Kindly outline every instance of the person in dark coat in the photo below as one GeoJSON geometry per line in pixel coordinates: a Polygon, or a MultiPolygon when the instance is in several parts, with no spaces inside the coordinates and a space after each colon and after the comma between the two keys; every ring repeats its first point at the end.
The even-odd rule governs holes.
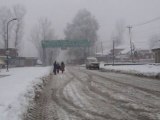
{"type": "Polygon", "coordinates": [[[57,68],[57,73],[59,73],[60,67],[59,63],[57,63],[57,67],[56,70],[57,68]]]}
{"type": "Polygon", "coordinates": [[[53,65],[53,71],[56,76],[57,65],[56,60],[53,65]]]}
{"type": "Polygon", "coordinates": [[[64,62],[61,62],[61,69],[62,73],[63,73],[65,69],[65,65],[64,62]]]}

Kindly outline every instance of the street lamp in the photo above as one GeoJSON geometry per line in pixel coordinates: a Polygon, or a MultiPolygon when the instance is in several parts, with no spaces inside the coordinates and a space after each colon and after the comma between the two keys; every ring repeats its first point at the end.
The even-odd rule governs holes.
{"type": "Polygon", "coordinates": [[[14,18],[10,20],[7,22],[7,35],[6,48],[7,61],[7,70],[8,72],[8,67],[9,61],[8,57],[9,55],[8,42],[8,29],[9,23],[15,20],[17,20],[17,18],[14,18]]]}
{"type": "Polygon", "coordinates": [[[131,59],[133,64],[133,53],[132,40],[131,32],[132,26],[127,26],[127,27],[129,30],[130,43],[131,55],[131,59]]]}

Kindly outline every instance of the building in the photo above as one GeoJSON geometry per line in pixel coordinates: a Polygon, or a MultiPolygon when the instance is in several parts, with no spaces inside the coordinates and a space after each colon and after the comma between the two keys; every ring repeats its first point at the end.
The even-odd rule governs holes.
{"type": "MultiPolygon", "coordinates": [[[[13,48],[8,48],[9,51],[8,56],[13,57],[17,57],[18,55],[17,49],[13,48]]],[[[6,49],[0,49],[0,56],[6,56],[6,49]]]]}
{"type": "MultiPolygon", "coordinates": [[[[7,55],[6,50],[7,49],[0,49],[0,58],[1,64],[0,65],[2,65],[2,67],[5,67],[7,60],[6,53],[7,55]]],[[[9,53],[8,51],[8,55],[9,63],[12,58],[16,58],[18,55],[17,49],[13,48],[10,48],[8,49],[9,53]]]]}
{"type": "Polygon", "coordinates": [[[158,41],[157,42],[153,48],[152,49],[153,53],[154,51],[155,57],[155,63],[160,63],[160,40],[158,41]]]}
{"type": "MultiPolygon", "coordinates": [[[[97,56],[96,56],[98,60],[104,58],[105,62],[111,63],[112,61],[113,63],[113,56],[114,54],[114,62],[118,63],[131,62],[132,62],[131,53],[130,48],[129,47],[121,48],[119,47],[118,49],[118,47],[114,49],[114,53],[113,53],[113,49],[109,49],[111,50],[106,54],[103,54],[103,56],[101,56],[97,54],[97,56]]],[[[148,49],[135,49],[133,52],[133,62],[142,63],[153,63],[154,61],[154,55],[152,51],[148,49]]]]}
{"type": "Polygon", "coordinates": [[[99,52],[95,53],[95,57],[96,57],[98,61],[108,62],[107,59],[108,61],[107,56],[109,53],[110,55],[110,51],[108,50],[104,50],[103,52],[99,52]]]}
{"type": "Polygon", "coordinates": [[[148,49],[145,50],[137,49],[134,54],[136,58],[137,57],[139,59],[149,59],[153,58],[153,55],[151,50],[146,50],[148,49]]]}
{"type": "MultiPolygon", "coordinates": [[[[17,49],[13,48],[9,48],[9,53],[8,54],[9,58],[8,56],[9,60],[9,67],[18,67],[31,66],[35,66],[37,63],[37,58],[33,57],[19,57],[18,54],[17,49]]],[[[7,61],[6,56],[6,49],[0,49],[0,59],[1,63],[0,64],[5,63],[5,65],[7,61]]]]}
{"type": "Polygon", "coordinates": [[[37,58],[33,57],[19,57],[15,58],[16,59],[11,60],[10,64],[15,65],[17,67],[31,66],[35,66],[37,63],[37,58]]]}

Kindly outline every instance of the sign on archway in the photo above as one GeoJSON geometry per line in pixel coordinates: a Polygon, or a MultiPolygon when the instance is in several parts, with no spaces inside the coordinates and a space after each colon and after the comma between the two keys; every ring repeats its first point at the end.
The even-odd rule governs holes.
{"type": "Polygon", "coordinates": [[[76,47],[89,47],[90,45],[89,41],[87,40],[43,40],[42,43],[42,47],[45,48],[61,48],[76,47]]]}
{"type": "Polygon", "coordinates": [[[60,48],[64,50],[68,48],[74,48],[78,47],[89,48],[90,44],[91,43],[87,40],[43,40],[41,44],[43,49],[43,64],[47,63],[45,62],[46,56],[46,49],[49,48],[60,48]]]}

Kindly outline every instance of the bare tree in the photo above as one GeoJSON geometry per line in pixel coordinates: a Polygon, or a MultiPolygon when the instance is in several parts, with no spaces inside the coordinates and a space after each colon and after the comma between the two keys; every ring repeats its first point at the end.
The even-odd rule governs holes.
{"type": "Polygon", "coordinates": [[[149,46],[151,50],[156,44],[159,39],[160,41],[160,35],[155,35],[151,36],[151,38],[149,40],[149,46]]]}
{"type": "Polygon", "coordinates": [[[26,13],[26,11],[24,7],[24,6],[19,5],[15,5],[13,8],[13,13],[16,19],[17,18],[18,19],[15,24],[16,24],[14,31],[15,33],[15,40],[14,45],[17,50],[21,49],[20,48],[20,45],[22,41],[24,30],[23,32],[24,28],[24,17],[26,13]]]}
{"type": "Polygon", "coordinates": [[[13,18],[17,18],[18,20],[15,22],[10,23],[9,28],[8,35],[9,45],[11,45],[16,48],[17,48],[17,50],[19,49],[18,46],[19,45],[21,40],[22,40],[23,32],[24,23],[23,19],[25,14],[25,10],[23,6],[19,5],[17,5],[13,6],[13,9],[12,9],[5,7],[1,7],[0,10],[0,33],[1,43],[4,45],[0,47],[6,48],[7,34],[7,24],[9,20],[13,18]]]}
{"type": "Polygon", "coordinates": [[[118,20],[120,21],[117,21],[115,29],[114,39],[115,37],[114,42],[115,40],[115,45],[117,46],[123,43],[123,38],[125,30],[125,22],[122,20],[118,20]]]}
{"type": "Polygon", "coordinates": [[[88,11],[85,9],[81,10],[77,13],[77,14],[73,20],[74,21],[70,24],[68,24],[66,29],[65,30],[66,39],[87,39],[92,42],[93,45],[97,39],[97,32],[99,28],[98,22],[97,21],[93,15],[92,17],[92,14],[88,11]]]}
{"type": "Polygon", "coordinates": [[[38,52],[38,56],[41,61],[42,59],[42,52],[43,52],[41,47],[41,43],[42,39],[41,36],[41,32],[38,25],[35,25],[31,30],[31,34],[30,35],[31,43],[32,41],[34,45],[38,52]]]}
{"type": "MultiPolygon", "coordinates": [[[[43,18],[39,20],[38,24],[34,26],[31,32],[31,39],[35,46],[38,52],[38,55],[39,59],[43,61],[43,49],[41,44],[42,40],[53,40],[57,38],[55,35],[54,30],[52,26],[51,20],[50,22],[47,18],[43,18]]],[[[45,55],[46,59],[45,57],[46,61],[44,62],[47,64],[51,64],[52,59],[51,61],[52,58],[53,60],[53,56],[57,54],[56,53],[57,51],[52,49],[48,49],[44,52],[46,52],[46,57],[45,55]]]]}
{"type": "MultiPolygon", "coordinates": [[[[92,17],[92,14],[90,12],[85,9],[81,10],[80,10],[75,17],[72,22],[73,23],[67,24],[67,26],[64,32],[65,34],[66,39],[75,40],[79,40],[83,39],[83,40],[85,39],[90,41],[91,45],[91,49],[93,48],[95,43],[97,40],[97,32],[99,28],[99,26],[97,21],[93,15],[92,17]]],[[[86,49],[82,48],[73,48],[75,49],[70,49],[69,54],[74,56],[79,59],[85,57],[84,54],[85,52],[86,54],[86,49]]],[[[93,51],[92,49],[91,51],[93,51]]]]}
{"type": "Polygon", "coordinates": [[[0,35],[1,41],[3,45],[3,46],[0,47],[6,48],[7,34],[7,23],[10,17],[12,16],[11,11],[11,10],[6,7],[1,7],[0,10],[0,35]]]}

